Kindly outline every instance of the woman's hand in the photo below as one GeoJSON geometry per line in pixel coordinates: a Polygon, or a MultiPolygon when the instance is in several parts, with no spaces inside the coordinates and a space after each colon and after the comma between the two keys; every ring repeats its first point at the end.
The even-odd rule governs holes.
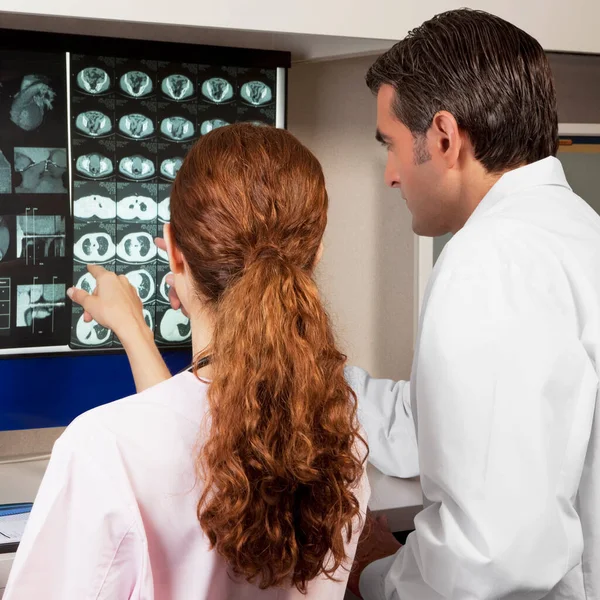
{"type": "Polygon", "coordinates": [[[136,289],[131,284],[125,275],[118,276],[98,265],[88,265],[88,270],[96,281],[96,286],[92,295],[79,288],[70,288],[67,293],[73,302],[81,305],[84,309],[84,319],[87,323],[93,319],[103,326],[111,329],[123,344],[132,336],[138,336],[142,333],[151,333],[144,320],[142,307],[142,303],[136,289]]]}
{"type": "Polygon", "coordinates": [[[72,300],[84,308],[84,320],[88,321],[95,320],[100,324],[110,329],[116,334],[127,354],[138,393],[170,378],[171,374],[155,344],[153,331],[147,326],[143,316],[142,303],[136,290],[124,275],[119,276],[97,265],[89,265],[88,270],[96,280],[96,287],[93,294],[89,294],[83,290],[76,288],[70,288],[67,293],[72,300]]]}
{"type": "MultiPolygon", "coordinates": [[[[166,282],[169,286],[169,290],[168,294],[171,307],[175,310],[181,308],[182,313],[189,318],[189,316],[182,304],[177,294],[176,290],[174,286],[174,278],[172,274],[169,274],[166,279],[166,282]]],[[[157,237],[154,241],[157,247],[165,251],[166,253],[166,244],[164,238],[157,237]]]]}

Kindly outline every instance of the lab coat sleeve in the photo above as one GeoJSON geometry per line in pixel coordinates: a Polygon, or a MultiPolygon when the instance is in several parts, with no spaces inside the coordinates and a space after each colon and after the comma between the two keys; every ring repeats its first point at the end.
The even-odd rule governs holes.
{"type": "Polygon", "coordinates": [[[372,378],[366,371],[357,367],[346,367],[346,378],[356,394],[358,403],[358,418],[367,436],[369,447],[369,461],[385,474],[403,478],[413,477],[419,475],[418,455],[415,425],[411,409],[409,381],[396,381],[372,378]]]}
{"type": "Polygon", "coordinates": [[[118,497],[118,493],[103,466],[91,457],[86,449],[88,438],[96,436],[95,432],[72,425],[56,443],[13,565],[3,600],[30,600],[38,597],[47,600],[142,600],[139,592],[144,586],[145,556],[136,529],[135,522],[118,497]]]}
{"type": "Polygon", "coordinates": [[[394,558],[372,563],[360,583],[366,600],[433,600],[446,599],[485,600],[489,599],[534,600],[544,598],[564,576],[581,562],[584,538],[574,505],[588,443],[598,380],[594,368],[578,337],[576,312],[565,277],[531,263],[531,269],[505,258],[491,256],[478,267],[441,271],[432,288],[424,314],[417,358],[416,389],[421,480],[427,507],[415,519],[415,530],[394,558]]]}

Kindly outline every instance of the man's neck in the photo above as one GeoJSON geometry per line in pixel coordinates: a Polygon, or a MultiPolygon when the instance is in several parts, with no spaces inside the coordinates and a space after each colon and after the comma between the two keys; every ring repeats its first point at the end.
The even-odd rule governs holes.
{"type": "Polygon", "coordinates": [[[454,234],[463,227],[486,195],[504,174],[512,169],[497,173],[491,173],[487,171],[479,161],[472,161],[465,173],[464,184],[462,188],[457,206],[460,207],[456,212],[456,218],[452,224],[451,231],[454,234]]]}

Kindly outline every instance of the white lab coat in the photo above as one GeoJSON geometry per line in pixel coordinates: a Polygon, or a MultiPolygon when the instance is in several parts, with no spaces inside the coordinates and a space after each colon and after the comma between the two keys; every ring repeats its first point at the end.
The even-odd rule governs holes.
{"type": "MultiPolygon", "coordinates": [[[[411,401],[417,429],[420,471],[425,507],[415,520],[416,530],[395,556],[372,563],[361,576],[361,592],[366,600],[499,600],[600,600],[600,442],[600,413],[597,409],[600,360],[600,217],[568,187],[560,162],[552,157],[505,174],[486,196],[461,231],[448,244],[434,269],[424,302],[411,380],[411,401]]],[[[403,401],[400,411],[389,401],[375,403],[371,412],[372,397],[362,398],[360,415],[369,435],[371,461],[393,468],[395,455],[404,456],[403,439],[385,434],[396,429],[395,421],[408,409],[403,401]]]]}
{"type": "Polygon", "coordinates": [[[401,478],[417,477],[419,470],[416,434],[410,399],[410,382],[373,378],[361,368],[352,366],[345,369],[346,379],[353,389],[358,400],[358,418],[366,434],[371,450],[368,460],[384,474],[401,478]]]}

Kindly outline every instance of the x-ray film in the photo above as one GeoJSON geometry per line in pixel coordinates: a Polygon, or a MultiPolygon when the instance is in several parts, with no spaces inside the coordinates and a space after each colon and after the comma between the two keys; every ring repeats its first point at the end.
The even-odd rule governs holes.
{"type": "Polygon", "coordinates": [[[137,58],[0,50],[0,351],[59,346],[81,351],[102,351],[123,348],[114,333],[99,323],[86,321],[82,308],[71,303],[65,292],[72,284],[92,294],[97,284],[87,265],[96,264],[127,278],[142,302],[144,319],[160,347],[190,346],[191,330],[188,318],[179,310],[172,310],[169,301],[169,256],[154,243],[171,217],[170,204],[173,184],[188,152],[199,138],[231,123],[246,121],[260,125],[275,126],[276,71],[137,58]]]}

